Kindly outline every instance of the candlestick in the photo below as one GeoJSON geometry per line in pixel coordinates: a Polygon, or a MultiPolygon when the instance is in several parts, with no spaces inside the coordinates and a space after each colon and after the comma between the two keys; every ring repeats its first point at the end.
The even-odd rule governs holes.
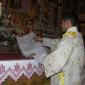
{"type": "Polygon", "coordinates": [[[0,1],[0,18],[2,14],[2,3],[0,1]]]}

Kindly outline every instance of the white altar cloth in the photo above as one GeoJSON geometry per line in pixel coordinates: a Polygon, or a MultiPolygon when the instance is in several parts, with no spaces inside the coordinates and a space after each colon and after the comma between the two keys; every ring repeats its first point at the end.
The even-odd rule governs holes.
{"type": "Polygon", "coordinates": [[[1,85],[4,80],[5,82],[5,80],[9,75],[13,80],[17,81],[22,75],[23,73],[29,80],[31,78],[34,73],[35,73],[39,76],[42,76],[40,75],[44,72],[43,65],[37,63],[35,60],[30,59],[28,60],[14,60],[0,61],[0,85],[1,85]]]}

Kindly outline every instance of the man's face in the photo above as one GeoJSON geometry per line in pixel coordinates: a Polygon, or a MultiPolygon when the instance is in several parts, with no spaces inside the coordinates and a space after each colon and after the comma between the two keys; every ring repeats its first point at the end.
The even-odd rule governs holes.
{"type": "Polygon", "coordinates": [[[69,20],[62,20],[61,27],[62,27],[62,31],[65,31],[70,28],[68,27],[71,27],[71,21],[69,20]]]}

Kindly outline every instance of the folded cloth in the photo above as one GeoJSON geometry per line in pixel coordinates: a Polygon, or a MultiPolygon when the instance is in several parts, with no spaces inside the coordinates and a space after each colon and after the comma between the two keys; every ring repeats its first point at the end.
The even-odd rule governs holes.
{"type": "MultiPolygon", "coordinates": [[[[42,42],[35,42],[33,39],[36,35],[32,32],[28,34],[21,37],[16,36],[18,37],[16,37],[18,45],[23,56],[27,57],[31,57],[32,54],[35,54],[34,57],[37,62],[42,63],[43,59],[47,56],[48,52],[48,49],[47,48],[43,46],[42,42]]],[[[33,57],[33,56],[32,55],[32,57],[33,57]]]]}

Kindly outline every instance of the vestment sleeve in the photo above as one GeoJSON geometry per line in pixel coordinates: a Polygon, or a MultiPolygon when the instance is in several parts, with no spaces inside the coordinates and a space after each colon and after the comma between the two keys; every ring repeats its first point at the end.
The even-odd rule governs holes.
{"type": "Polygon", "coordinates": [[[43,45],[49,47],[50,47],[51,51],[51,52],[55,50],[56,49],[58,44],[59,44],[60,40],[61,39],[55,39],[47,38],[43,38],[43,45]]]}
{"type": "Polygon", "coordinates": [[[61,71],[63,67],[64,67],[68,60],[71,55],[72,51],[73,51],[72,40],[71,38],[65,38],[67,39],[62,39],[59,45],[58,44],[58,48],[46,57],[43,63],[45,70],[46,77],[52,76],[53,75],[61,71]]]}

